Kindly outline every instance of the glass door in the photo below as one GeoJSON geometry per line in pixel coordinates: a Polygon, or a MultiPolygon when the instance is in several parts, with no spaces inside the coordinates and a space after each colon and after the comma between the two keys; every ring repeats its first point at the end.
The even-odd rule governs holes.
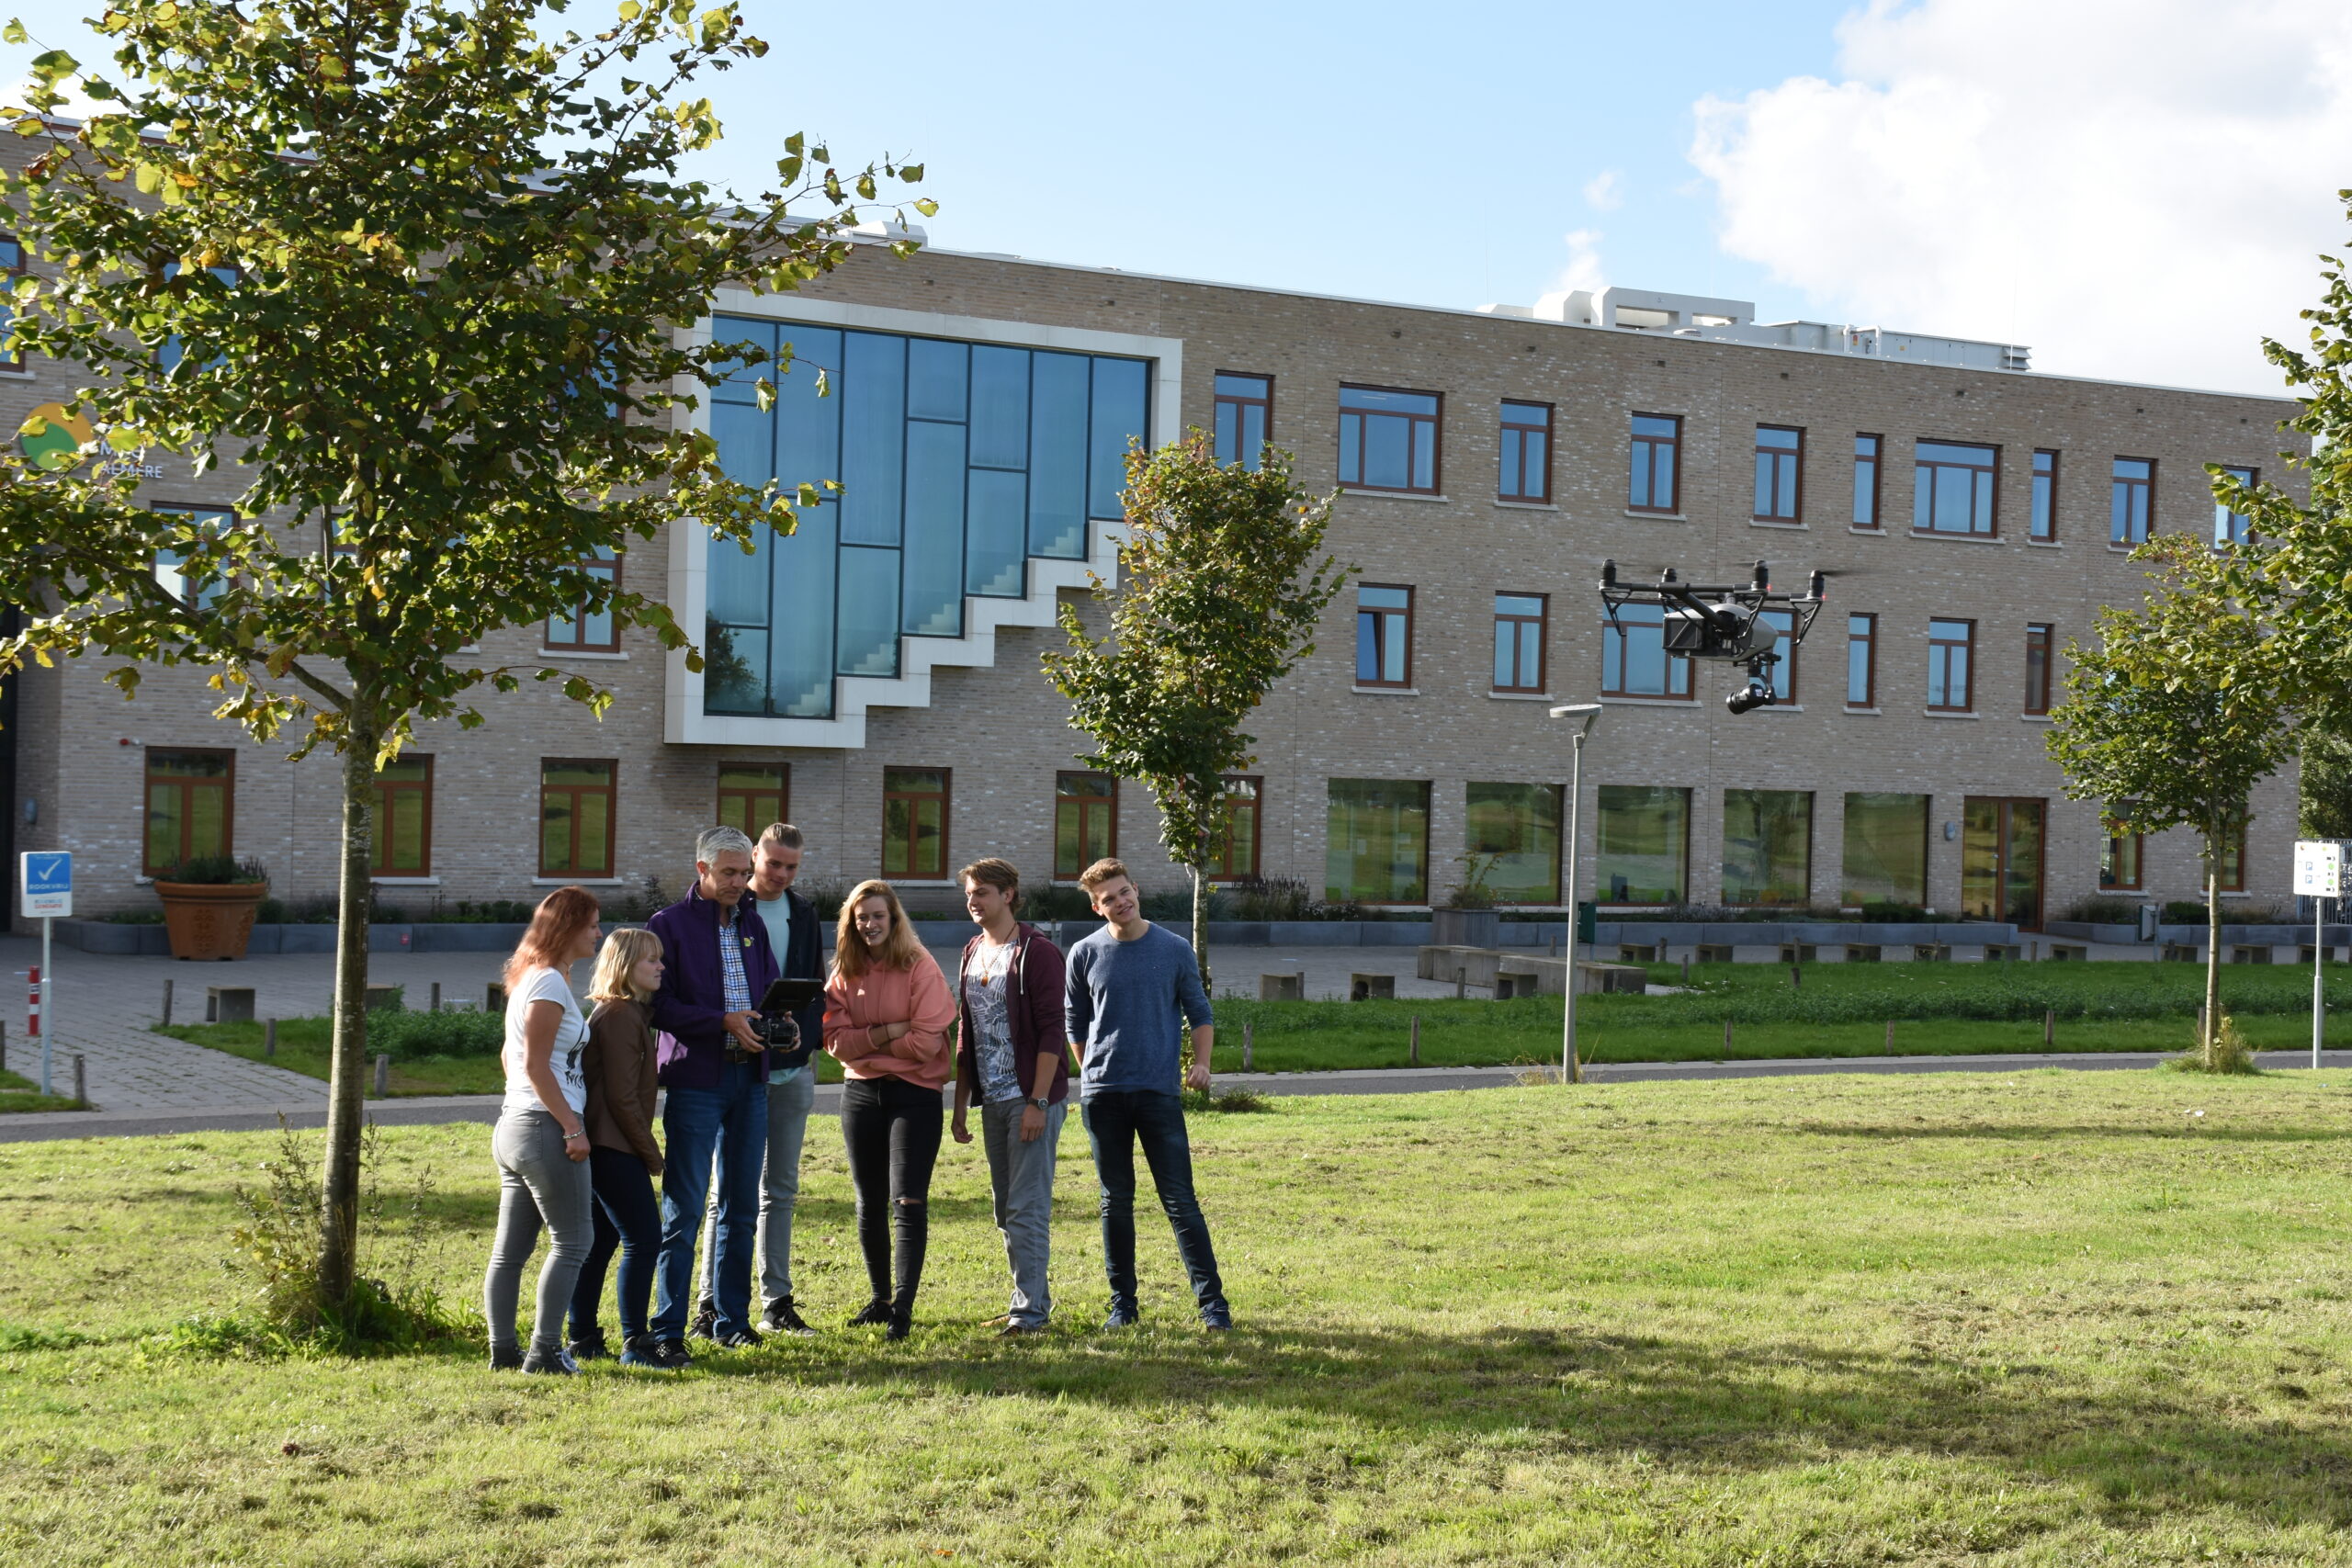
{"type": "Polygon", "coordinates": [[[2045,801],[2041,798],[1968,797],[1964,801],[1962,852],[1962,912],[1968,918],[2009,922],[2023,930],[2039,930],[2042,922],[2045,801]]]}

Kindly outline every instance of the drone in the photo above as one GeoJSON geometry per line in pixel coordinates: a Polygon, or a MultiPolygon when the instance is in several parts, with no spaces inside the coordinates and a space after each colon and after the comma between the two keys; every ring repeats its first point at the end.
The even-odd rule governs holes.
{"type": "Polygon", "coordinates": [[[1747,685],[1726,696],[1726,706],[1735,716],[1776,702],[1770,673],[1781,656],[1776,651],[1781,630],[1764,617],[1767,608],[1784,608],[1792,614],[1788,637],[1792,649],[1802,642],[1823,604],[1826,576],[1821,570],[1811,572],[1804,595],[1772,592],[1768,563],[1757,560],[1749,584],[1720,586],[1684,582],[1671,567],[1665,568],[1655,585],[1620,584],[1614,559],[1604,561],[1599,586],[1611,626],[1622,634],[1619,613],[1626,604],[1660,607],[1665,651],[1695,659],[1726,660],[1747,671],[1747,685]]]}

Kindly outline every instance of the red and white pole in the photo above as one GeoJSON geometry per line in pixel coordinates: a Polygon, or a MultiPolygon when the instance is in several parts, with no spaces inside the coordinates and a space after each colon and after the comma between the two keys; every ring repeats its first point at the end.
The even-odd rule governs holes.
{"type": "Polygon", "coordinates": [[[51,1047],[42,1027],[42,968],[35,964],[28,970],[28,1031],[31,1037],[40,1043],[41,1052],[41,1077],[40,1092],[45,1096],[51,1092],[51,1047]]]}

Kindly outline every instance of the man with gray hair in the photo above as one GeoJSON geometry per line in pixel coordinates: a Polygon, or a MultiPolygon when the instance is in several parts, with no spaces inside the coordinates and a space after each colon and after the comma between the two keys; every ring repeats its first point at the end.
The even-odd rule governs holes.
{"type": "Polygon", "coordinates": [[[658,912],[647,924],[663,943],[664,971],[651,1005],[652,1021],[662,1033],[658,1078],[668,1093],[663,1117],[665,1139],[662,1242],[650,1331],[666,1365],[685,1364],[684,1336],[694,1292],[694,1256],[708,1186],[716,1186],[718,1222],[713,1230],[717,1315],[713,1336],[722,1346],[745,1347],[760,1342],[751,1320],[751,1273],[766,1134],[767,1050],[755,1026],[757,1002],[780,972],[763,922],[742,908],[752,874],[752,844],[740,829],[721,826],[702,832],[696,842],[696,883],[685,898],[658,912]]]}

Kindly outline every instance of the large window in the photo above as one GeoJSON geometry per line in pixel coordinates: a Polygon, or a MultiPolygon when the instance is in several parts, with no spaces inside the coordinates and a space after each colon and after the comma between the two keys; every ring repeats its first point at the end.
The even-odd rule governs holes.
{"type": "Polygon", "coordinates": [[[2136,891],[2143,887],[2143,835],[2109,824],[2101,846],[2098,882],[2102,891],[2136,891]]]}
{"type": "Polygon", "coordinates": [[[2216,879],[2219,891],[2244,892],[2246,886],[2246,839],[2248,821],[2246,815],[2242,812],[2224,828],[2220,839],[2216,879]]]}
{"type": "Polygon", "coordinates": [[[2055,523],[2060,457],[2058,450],[2038,449],[2032,455],[2031,502],[2030,523],[2030,539],[2041,542],[2053,542],[2056,537],[2055,523]]]}
{"type": "Polygon", "coordinates": [[[1096,861],[1116,855],[1117,781],[1108,773],[1066,771],[1057,773],[1055,803],[1055,878],[1072,880],[1096,861]]]}
{"type": "Polygon", "coordinates": [[[1860,528],[1880,529],[1880,487],[1883,445],[1883,436],[1871,434],[1858,434],[1854,440],[1853,501],[1852,525],[1860,528]]]}
{"type": "Polygon", "coordinates": [[[1085,559],[1091,520],[1119,521],[1128,440],[1148,434],[1149,361],[951,341],[718,315],[712,325],[717,340],[793,353],[790,371],[779,378],[771,365],[743,366],[712,394],[711,432],[728,474],[749,484],[842,482],[845,489],[799,513],[791,536],[757,529],[751,552],[722,542],[709,547],[704,707],[707,713],[830,718],[836,675],[896,677],[901,635],[960,636],[965,595],[1023,597],[1029,558],[1085,559]],[[759,407],[763,377],[775,388],[773,408],[759,407]]]}
{"type": "Polygon", "coordinates": [[[1411,684],[1412,588],[1407,586],[1360,584],[1358,592],[1356,683],[1364,686],[1405,688],[1411,684]]]}
{"type": "Polygon", "coordinates": [[[1260,874],[1260,815],[1263,780],[1254,776],[1229,775],[1223,778],[1225,818],[1225,832],[1214,847],[1208,871],[1213,881],[1239,881],[1255,879],[1260,874]]]}
{"type": "Polygon", "coordinates": [[[1541,694],[1544,690],[1544,635],[1546,620],[1546,596],[1497,592],[1494,599],[1494,691],[1541,694]]]}
{"type": "Polygon", "coordinates": [[[377,770],[373,807],[373,855],[369,870],[377,876],[424,876],[431,874],[432,772],[434,760],[429,755],[404,754],[377,770]]]}
{"type": "Polygon", "coordinates": [[[1680,417],[1637,413],[1632,414],[1630,448],[1628,508],[1633,511],[1668,513],[1676,513],[1679,497],[1679,454],[1681,422],[1680,417]]]}
{"type": "Polygon", "coordinates": [[[1472,784],[1466,785],[1466,850],[1470,855],[1493,858],[1486,869],[1485,883],[1499,903],[1556,905],[1560,897],[1560,863],[1563,790],[1560,785],[1545,784],[1472,784]]]}
{"type": "Polygon", "coordinates": [[[1684,903],[1687,882],[1690,791],[1679,788],[1637,785],[1600,785],[1598,790],[1596,830],[1596,889],[1598,901],[1612,904],[1671,905],[1684,903]]]}
{"type": "Polygon", "coordinates": [[[922,879],[944,879],[947,875],[950,770],[885,768],[882,874],[922,879]]]}
{"type": "Polygon", "coordinates": [[[2054,629],[2050,624],[2030,623],[2026,629],[2024,712],[2028,715],[2048,715],[2051,706],[2054,629]]]}
{"type": "Polygon", "coordinates": [[[1614,624],[1603,626],[1601,694],[1616,696],[1647,696],[1688,700],[1692,693],[1688,658],[1666,652],[1661,608],[1657,605],[1621,605],[1614,624]]]}
{"type": "Polygon", "coordinates": [[[1875,708],[1876,615],[1854,614],[1848,616],[1849,633],[1846,705],[1850,707],[1875,708]]]}
{"type": "Polygon", "coordinates": [[[1214,424],[1216,461],[1221,465],[1239,464],[1245,470],[1258,471],[1272,429],[1272,378],[1218,370],[1215,377],[1214,424]]]}
{"type": "Polygon", "coordinates": [[[1501,403],[1498,500],[1541,504],[1550,501],[1552,404],[1505,400],[1501,403]]]}
{"type": "Polygon", "coordinates": [[[540,795],[540,875],[602,878],[613,875],[614,859],[616,762],[609,761],[543,760],[540,795]]]}
{"type": "MultiPolygon", "coordinates": [[[[545,637],[548,648],[582,651],[617,651],[618,644],[615,618],[609,607],[592,611],[584,598],[568,613],[551,615],[546,624],[545,637]]],[[[610,547],[597,547],[593,557],[581,562],[581,569],[588,575],[616,588],[621,564],[610,547]]]]}
{"type": "Polygon", "coordinates": [[[158,546],[153,571],[157,581],[165,591],[200,609],[209,609],[220,599],[224,584],[206,571],[191,576],[187,570],[187,561],[203,538],[222,534],[234,523],[234,513],[226,507],[167,502],[153,503],[149,510],[171,519],[174,530],[187,530],[188,536],[158,546]]]}
{"type": "Polygon", "coordinates": [[[1991,537],[1996,533],[1996,492],[1999,450],[1995,446],[1920,439],[1916,444],[1914,531],[1991,537]]]}
{"type": "Polygon", "coordinates": [[[1734,906],[1802,907],[1809,898],[1813,795],[1809,792],[1734,789],[1724,791],[1722,876],[1724,903],[1734,906]]]}
{"type": "Polygon", "coordinates": [[[1934,712],[1973,712],[1972,679],[1973,621],[1931,620],[1929,624],[1928,667],[1927,707],[1934,712]]]}
{"type": "Polygon", "coordinates": [[[1753,516],[1758,520],[1793,523],[1801,520],[1804,433],[1801,429],[1758,425],[1756,430],[1753,516]]]}
{"type": "Polygon", "coordinates": [[[1926,906],[1930,796],[1914,794],[1860,792],[1845,795],[1840,902],[1849,907],[1885,903],[1918,908],[1926,906]]]}
{"type": "MultiPolygon", "coordinates": [[[[2217,500],[2215,505],[2213,543],[2218,547],[2247,543],[2250,538],[2250,517],[2246,514],[2233,512],[2227,503],[2217,500]]],[[[2259,472],[2255,468],[2232,466],[2223,468],[2222,476],[2250,488],[2258,483],[2259,472]]]]}
{"type": "Polygon", "coordinates": [[[789,823],[789,766],[723,762],[718,768],[716,820],[719,825],[736,828],[756,841],[770,824],[789,823]]]}
{"type": "Polygon", "coordinates": [[[153,878],[186,859],[232,854],[232,812],[234,754],[229,750],[150,749],[145,753],[145,825],[141,873],[153,878]]]}
{"type": "Polygon", "coordinates": [[[2153,529],[2153,504],[2155,466],[2154,458],[2116,457],[2112,462],[2110,497],[2110,544],[2135,545],[2147,540],[2153,529]]]}
{"type": "Polygon", "coordinates": [[[1419,904],[1426,902],[1430,784],[1420,782],[1334,779],[1328,781],[1326,899],[1371,904],[1419,904]]]}
{"type": "Polygon", "coordinates": [[[1340,391],[1340,483],[1352,489],[1435,494],[1439,489],[1439,432],[1441,400],[1438,394],[1343,385],[1340,391]]]}

